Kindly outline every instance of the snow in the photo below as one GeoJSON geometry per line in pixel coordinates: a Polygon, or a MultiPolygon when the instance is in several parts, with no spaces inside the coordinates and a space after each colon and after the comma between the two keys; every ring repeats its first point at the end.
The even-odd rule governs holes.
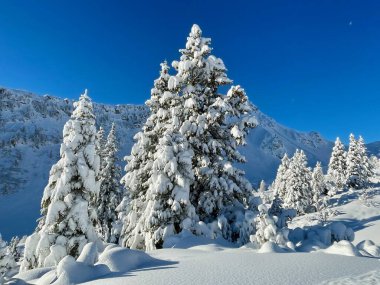
{"type": "Polygon", "coordinates": [[[166,284],[211,284],[303,284],[317,284],[323,281],[344,277],[353,277],[379,269],[379,260],[364,258],[355,258],[336,255],[329,255],[321,253],[310,254],[302,253],[292,253],[284,254],[270,253],[256,254],[250,249],[226,249],[219,251],[210,251],[195,249],[163,249],[150,254],[158,261],[146,264],[136,270],[132,270],[127,273],[113,274],[109,277],[105,276],[99,280],[91,281],[83,284],[108,284],[112,285],[125,284],[166,284]],[[340,269],[336,270],[337,263],[340,269]]]}
{"type": "Polygon", "coordinates": [[[351,242],[344,240],[343,240],[336,243],[335,243],[325,250],[323,251],[326,253],[331,254],[335,254],[349,256],[360,256],[360,254],[358,250],[351,242]]]}
{"type": "MultiPolygon", "coordinates": [[[[268,243],[259,251],[246,247],[238,248],[228,247],[215,241],[209,244],[204,244],[205,240],[199,237],[191,239],[183,240],[182,248],[167,248],[146,253],[110,245],[99,257],[99,261],[93,266],[75,260],[71,257],[64,258],[56,269],[49,268],[28,271],[15,276],[33,284],[42,284],[43,280],[56,280],[57,284],[108,284],[112,285],[125,284],[173,284],[174,280],[176,284],[226,284],[317,284],[324,282],[339,282],[348,278],[353,280],[372,277],[373,284],[380,280],[379,263],[377,259],[353,256],[354,249],[348,250],[349,241],[333,248],[340,251],[339,255],[320,252],[314,253],[286,253],[273,243],[268,243]],[[341,253],[351,253],[350,256],[345,256],[341,253]],[[199,239],[199,245],[195,242],[199,239]]],[[[333,284],[344,284],[342,283],[329,283],[333,284]]]]}
{"type": "MultiPolygon", "coordinates": [[[[295,218],[289,239],[298,244],[296,249],[298,252],[287,250],[273,242],[267,242],[259,249],[247,245],[240,248],[220,238],[214,240],[204,237],[197,237],[185,231],[166,240],[163,249],[147,252],[122,248],[115,245],[108,245],[96,261],[96,247],[91,244],[87,244],[81,255],[76,261],[71,257],[63,259],[57,268],[45,268],[24,272],[16,276],[31,284],[51,284],[51,280],[56,280],[57,284],[108,284],[112,285],[127,284],[172,284],[175,279],[175,284],[237,284],[314,284],[378,284],[380,277],[379,259],[364,256],[378,257],[380,252],[379,244],[370,240],[379,238],[380,227],[372,225],[365,217],[371,216],[373,221],[377,221],[379,207],[368,207],[358,199],[346,200],[348,193],[343,193],[337,197],[343,205],[337,205],[335,209],[346,213],[333,217],[333,223],[326,227],[312,226],[314,213],[295,218]],[[347,233],[348,225],[357,231],[353,242],[345,240],[332,242],[332,237],[338,239],[347,233]],[[363,230],[367,240],[362,242],[358,236],[363,230]],[[358,218],[355,223],[353,218],[349,224],[346,219],[354,216],[358,218]]],[[[380,200],[380,196],[371,196],[370,201],[374,203],[380,200]]],[[[23,284],[20,279],[16,284],[23,284]]],[[[380,189],[374,188],[376,194],[380,189]]],[[[261,205],[259,209],[266,210],[261,205]]]]}

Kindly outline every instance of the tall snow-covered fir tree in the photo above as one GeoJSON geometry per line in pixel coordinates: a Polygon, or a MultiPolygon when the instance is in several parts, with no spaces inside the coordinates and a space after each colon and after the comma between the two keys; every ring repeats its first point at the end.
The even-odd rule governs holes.
{"type": "Polygon", "coordinates": [[[347,186],[357,189],[364,187],[368,184],[369,178],[372,174],[372,170],[369,161],[365,144],[363,138],[361,137],[356,141],[353,134],[351,134],[350,139],[349,148],[347,156],[347,186]]]}
{"type": "Polygon", "coordinates": [[[347,154],[347,162],[346,160],[347,166],[346,178],[347,180],[347,186],[355,188],[360,188],[361,186],[361,182],[359,177],[360,173],[360,169],[361,156],[358,149],[358,143],[353,134],[351,132],[349,139],[349,148],[347,154]]]}
{"type": "Polygon", "coordinates": [[[121,176],[121,171],[120,166],[117,165],[117,153],[118,149],[117,142],[115,125],[113,123],[103,150],[103,155],[100,172],[101,182],[99,194],[96,200],[96,205],[98,221],[98,229],[103,240],[107,242],[118,243],[118,235],[113,232],[113,228],[117,218],[116,208],[121,202],[123,194],[122,187],[120,182],[121,176]]]}
{"type": "Polygon", "coordinates": [[[96,139],[95,117],[91,100],[88,96],[86,91],[74,105],[75,109],[70,119],[65,125],[63,131],[63,140],[60,151],[60,160],[51,168],[49,181],[44,190],[41,206],[41,218],[35,233],[28,237],[25,246],[25,256],[21,266],[21,271],[44,266],[54,266],[64,257],[68,255],[78,257],[85,244],[89,242],[94,242],[98,240],[98,236],[94,227],[96,223],[96,211],[89,204],[93,196],[99,193],[99,183],[97,179],[100,161],[95,149],[96,139]]]}
{"type": "Polygon", "coordinates": [[[122,230],[121,244],[128,247],[149,250],[162,247],[165,238],[193,225],[198,220],[189,198],[190,185],[194,178],[191,164],[193,153],[184,137],[179,131],[181,120],[183,104],[182,98],[168,90],[168,67],[165,61],[161,66],[162,67],[160,76],[155,82],[151,93],[152,97],[147,103],[152,112],[145,125],[142,132],[137,136],[137,141],[132,150],[131,156],[127,158],[126,174],[123,180],[129,193],[130,205],[129,212],[125,212],[122,216],[124,226],[122,230]],[[140,165],[133,164],[139,159],[140,165]],[[142,183],[136,188],[135,182],[142,183]],[[139,148],[139,152],[134,152],[135,148],[139,148]]]}
{"type": "MultiPolygon", "coordinates": [[[[347,179],[346,180],[347,162],[347,154],[344,146],[338,137],[335,142],[335,144],[332,151],[328,168],[327,177],[329,181],[333,183],[337,190],[341,190],[345,187],[347,179]]],[[[331,192],[334,193],[335,191],[331,192]]]]}
{"type": "Polygon", "coordinates": [[[273,198],[269,212],[272,215],[278,216],[281,214],[283,207],[284,200],[286,193],[287,189],[286,188],[287,177],[289,174],[288,172],[290,161],[286,153],[285,153],[278,168],[276,177],[271,186],[271,188],[273,192],[273,198]]]}
{"type": "MultiPolygon", "coordinates": [[[[96,151],[99,156],[100,160],[101,165],[102,163],[103,159],[105,155],[105,149],[106,143],[105,138],[105,134],[104,130],[102,126],[101,125],[96,135],[96,151]]],[[[102,164],[101,166],[100,164],[100,169],[102,168],[102,164]]],[[[102,171],[98,172],[100,173],[102,171]]]]}
{"type": "Polygon", "coordinates": [[[362,136],[359,136],[359,138],[357,142],[358,150],[360,154],[361,159],[360,168],[360,175],[363,187],[367,186],[369,182],[369,178],[373,176],[374,172],[373,166],[372,165],[369,159],[366,146],[364,140],[362,136]]]}
{"type": "MultiPolygon", "coordinates": [[[[207,223],[215,221],[221,215],[229,216],[233,208],[239,207],[243,208],[247,206],[252,190],[252,186],[245,177],[244,172],[236,167],[234,162],[245,162],[245,158],[238,152],[237,147],[245,144],[245,138],[249,129],[255,127],[257,123],[252,116],[252,112],[255,107],[250,104],[244,90],[239,86],[232,86],[225,96],[220,93],[219,88],[232,82],[226,75],[226,69],[222,60],[211,54],[211,39],[202,37],[202,32],[198,25],[193,25],[186,44],[185,48],[180,50],[181,55],[180,60],[172,63],[178,74],[169,78],[168,87],[179,95],[184,100],[183,113],[183,122],[180,131],[187,139],[194,153],[192,162],[195,180],[191,187],[191,200],[201,221],[207,223]]],[[[233,222],[227,217],[228,221],[227,225],[233,222]]],[[[225,238],[232,240],[231,236],[225,238]]]]}
{"type": "Polygon", "coordinates": [[[287,176],[286,185],[287,190],[284,199],[284,208],[291,208],[296,209],[298,213],[302,214],[308,212],[313,202],[313,195],[311,187],[311,183],[312,179],[311,170],[307,166],[307,160],[306,156],[303,151],[297,150],[290,162],[288,171],[289,175],[287,176]]]}
{"type": "Polygon", "coordinates": [[[326,187],[325,178],[324,176],[322,167],[320,162],[318,162],[313,170],[312,175],[311,187],[313,196],[313,202],[317,209],[318,208],[321,201],[320,202],[320,197],[325,191],[326,187]]]}
{"type": "Polygon", "coordinates": [[[286,183],[290,161],[286,153],[285,153],[278,168],[276,177],[271,187],[275,194],[275,196],[277,195],[278,196],[282,199],[284,199],[286,192],[286,183]]]}
{"type": "Polygon", "coordinates": [[[145,209],[146,203],[146,193],[149,187],[147,182],[152,174],[153,160],[153,155],[159,139],[162,135],[161,125],[157,114],[159,109],[161,99],[165,91],[169,91],[167,87],[169,78],[169,67],[166,61],[161,64],[160,76],[154,82],[154,86],[151,90],[151,98],[146,103],[150,110],[150,115],[143,127],[141,132],[137,133],[134,137],[136,142],[133,146],[130,155],[125,157],[126,162],[125,171],[126,173],[121,181],[125,188],[125,191],[122,203],[116,208],[119,213],[118,217],[121,222],[120,236],[119,243],[123,246],[143,249],[145,245],[142,241],[137,239],[139,229],[136,229],[138,221],[145,209]]]}
{"type": "MultiPolygon", "coordinates": [[[[248,129],[255,126],[256,122],[250,114],[255,107],[250,104],[244,90],[239,86],[232,86],[225,96],[218,93],[218,87],[232,82],[225,75],[226,70],[222,60],[211,55],[210,40],[201,36],[202,32],[198,26],[194,25],[189,36],[185,49],[180,50],[182,55],[180,60],[172,63],[178,74],[169,77],[167,63],[163,64],[160,76],[155,82],[151,94],[151,99],[147,103],[151,111],[151,115],[144,126],[143,131],[136,135],[137,142],[132,149],[132,153],[127,159],[126,174],[122,180],[127,190],[130,203],[122,203],[118,208],[123,225],[120,243],[125,246],[133,248],[150,249],[161,247],[166,237],[194,226],[199,218],[206,224],[213,222],[224,215],[232,215],[232,209],[236,207],[243,209],[249,206],[252,188],[242,171],[236,168],[233,163],[246,161],[236,148],[244,144],[248,129]]],[[[222,230],[231,241],[233,232],[228,221],[222,224],[231,228],[222,230]]]]}
{"type": "Polygon", "coordinates": [[[145,248],[149,250],[161,248],[166,238],[180,232],[184,229],[189,229],[198,219],[195,213],[195,209],[190,202],[190,186],[194,179],[191,162],[193,154],[187,142],[181,134],[177,131],[169,128],[160,139],[154,157],[152,174],[148,182],[149,188],[146,196],[147,204],[145,211],[138,224],[141,233],[144,238],[145,248]]]}

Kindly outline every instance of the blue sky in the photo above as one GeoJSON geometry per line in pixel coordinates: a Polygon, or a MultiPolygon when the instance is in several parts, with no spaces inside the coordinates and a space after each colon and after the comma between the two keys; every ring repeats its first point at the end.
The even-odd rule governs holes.
{"type": "Polygon", "coordinates": [[[200,24],[205,36],[212,38],[214,54],[223,59],[229,71],[229,77],[245,88],[251,100],[264,112],[286,126],[305,131],[317,130],[329,140],[339,136],[346,141],[349,133],[362,134],[368,143],[380,139],[380,0],[323,0],[207,1],[203,0],[191,1],[107,1],[91,0],[71,1],[41,0],[37,1],[5,0],[0,2],[0,85],[28,90],[41,94],[48,94],[76,99],[84,88],[88,88],[94,101],[115,104],[129,103],[142,104],[150,95],[150,89],[159,69],[159,63],[165,59],[171,61],[179,57],[178,49],[183,47],[192,24],[200,24]]]}

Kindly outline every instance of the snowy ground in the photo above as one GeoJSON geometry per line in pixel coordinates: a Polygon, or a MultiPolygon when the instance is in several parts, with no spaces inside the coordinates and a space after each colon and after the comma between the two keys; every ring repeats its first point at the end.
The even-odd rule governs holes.
{"type": "Polygon", "coordinates": [[[213,251],[213,247],[204,247],[200,249],[167,249],[152,253],[153,257],[167,261],[167,264],[157,265],[153,264],[129,272],[125,274],[116,274],[110,277],[86,283],[84,284],[157,284],[242,284],[317,284],[322,281],[333,280],[345,276],[357,276],[367,274],[372,271],[376,271],[380,275],[379,260],[364,258],[355,258],[337,255],[333,256],[321,253],[310,254],[306,253],[278,254],[274,253],[258,254],[249,249],[236,249],[213,251]]]}
{"type": "MultiPolygon", "coordinates": [[[[13,284],[108,284],[112,285],[127,284],[156,284],[305,284],[380,284],[380,262],[378,258],[363,257],[364,253],[346,241],[334,244],[330,247],[313,244],[307,248],[309,252],[281,253],[275,253],[271,248],[267,248],[268,253],[261,253],[257,250],[246,247],[236,248],[224,241],[214,241],[203,238],[190,236],[173,241],[172,247],[147,253],[116,247],[110,247],[100,254],[98,262],[93,265],[87,255],[77,260],[69,259],[55,268],[38,269],[19,274],[13,284]]],[[[354,229],[355,233],[354,246],[364,240],[371,240],[380,246],[380,187],[339,194],[332,202],[336,204],[333,208],[337,213],[328,223],[339,221],[354,229]],[[365,190],[367,194],[367,200],[359,199],[365,190]]],[[[315,213],[294,219],[290,228],[301,227],[305,229],[313,229],[317,222],[315,213]]],[[[380,255],[380,248],[373,245],[371,253],[380,255]]]]}
{"type": "MultiPolygon", "coordinates": [[[[164,249],[149,253],[156,261],[139,267],[126,273],[116,273],[98,280],[91,281],[85,284],[113,284],[117,285],[122,284],[380,284],[380,260],[375,258],[351,256],[343,256],[351,253],[345,248],[338,248],[331,246],[336,250],[330,250],[307,253],[259,253],[255,250],[248,248],[230,248],[213,244],[193,246],[196,240],[191,240],[183,241],[178,246],[183,248],[164,249]],[[189,249],[184,249],[188,243],[189,249]],[[327,254],[333,252],[338,254],[327,254]]],[[[344,193],[337,196],[336,202],[339,206],[333,208],[339,213],[330,220],[334,221],[342,221],[345,225],[353,228],[355,232],[355,245],[364,240],[371,240],[380,245],[380,187],[367,190],[370,197],[365,201],[358,199],[362,192],[344,193]]],[[[309,226],[316,224],[313,215],[307,215],[294,221],[293,226],[309,226]]]]}

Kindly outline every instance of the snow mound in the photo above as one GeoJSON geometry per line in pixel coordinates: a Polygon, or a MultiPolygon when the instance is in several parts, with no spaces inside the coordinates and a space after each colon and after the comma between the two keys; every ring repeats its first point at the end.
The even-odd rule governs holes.
{"type": "Polygon", "coordinates": [[[339,241],[344,240],[353,241],[355,236],[354,231],[350,228],[345,226],[343,223],[339,222],[335,222],[330,225],[332,236],[335,241],[339,241]]]}
{"type": "Polygon", "coordinates": [[[361,252],[362,255],[372,257],[380,258],[380,247],[377,246],[373,241],[369,240],[364,240],[357,245],[357,249],[361,252]]]}
{"type": "Polygon", "coordinates": [[[61,260],[57,267],[56,272],[57,280],[53,283],[47,283],[45,284],[63,285],[78,284],[86,281],[93,280],[110,273],[109,269],[106,265],[100,264],[94,266],[81,262],[77,261],[71,256],[67,256],[61,260]]]}
{"type": "Polygon", "coordinates": [[[49,272],[53,270],[53,267],[46,267],[44,268],[38,268],[22,272],[14,276],[14,279],[19,279],[24,281],[27,282],[41,278],[44,275],[49,272]]]}
{"type": "Polygon", "coordinates": [[[97,262],[98,258],[98,251],[96,246],[95,243],[91,242],[87,244],[86,244],[83,249],[80,255],[77,259],[78,262],[82,262],[85,264],[89,265],[93,265],[97,262]]]}
{"type": "Polygon", "coordinates": [[[337,242],[332,245],[323,251],[326,253],[331,254],[343,255],[348,256],[361,256],[361,255],[357,248],[350,242],[346,240],[342,240],[342,241],[337,242]]]}
{"type": "Polygon", "coordinates": [[[110,271],[115,272],[126,272],[137,268],[145,264],[155,261],[155,259],[150,256],[146,253],[142,251],[134,250],[118,247],[112,247],[114,248],[107,249],[99,256],[99,260],[97,265],[104,265],[108,267],[110,271]]]}
{"type": "Polygon", "coordinates": [[[258,253],[284,253],[287,252],[275,243],[270,241],[269,241],[265,243],[264,243],[258,251],[258,253]]]}

